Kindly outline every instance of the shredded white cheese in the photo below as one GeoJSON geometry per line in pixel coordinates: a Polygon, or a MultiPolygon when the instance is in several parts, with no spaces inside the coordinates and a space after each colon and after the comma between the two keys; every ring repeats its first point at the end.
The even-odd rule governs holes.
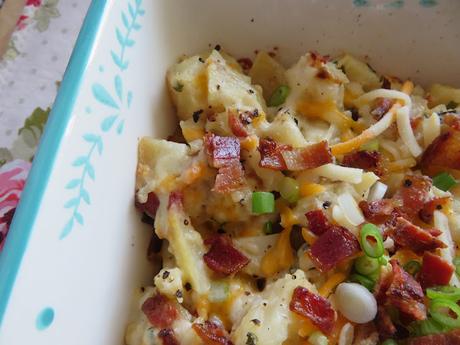
{"type": "Polygon", "coordinates": [[[414,157],[418,157],[422,153],[422,149],[417,142],[410,123],[410,119],[409,115],[410,107],[406,106],[396,110],[396,118],[398,129],[399,134],[404,143],[409,149],[411,153],[414,157]]]}
{"type": "Polygon", "coordinates": [[[354,184],[358,184],[362,182],[363,170],[355,168],[345,167],[330,163],[319,167],[312,170],[313,173],[319,176],[327,178],[334,181],[342,181],[354,184]]]}
{"type": "Polygon", "coordinates": [[[425,148],[429,146],[434,140],[434,139],[440,135],[441,131],[440,123],[440,119],[437,113],[434,112],[429,118],[424,118],[423,123],[423,132],[424,144],[425,148]]]}

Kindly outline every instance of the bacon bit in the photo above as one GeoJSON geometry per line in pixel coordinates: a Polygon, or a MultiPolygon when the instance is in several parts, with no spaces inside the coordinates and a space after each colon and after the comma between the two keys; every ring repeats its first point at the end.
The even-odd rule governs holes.
{"type": "Polygon", "coordinates": [[[143,304],[141,309],[148,319],[151,324],[156,327],[161,328],[170,328],[173,322],[178,318],[179,314],[178,310],[173,303],[169,299],[164,296],[160,294],[156,294],[156,295],[147,299],[143,304]]]}
{"type": "Polygon", "coordinates": [[[432,176],[447,169],[460,169],[460,150],[458,149],[460,146],[460,131],[450,130],[442,134],[435,139],[427,148],[422,156],[420,164],[422,172],[427,175],[432,176]]]}
{"type": "Polygon", "coordinates": [[[426,319],[426,309],[424,303],[424,296],[423,291],[419,283],[408,273],[401,268],[396,260],[390,260],[393,269],[392,276],[392,280],[391,284],[386,292],[387,301],[388,305],[393,306],[400,310],[405,315],[415,320],[422,320],[426,319]]]}
{"type": "Polygon", "coordinates": [[[171,192],[169,196],[168,207],[169,210],[172,207],[182,207],[183,203],[183,194],[180,192],[174,191],[176,192],[171,192]]]}
{"type": "Polygon", "coordinates": [[[397,208],[397,210],[406,215],[412,218],[416,216],[421,209],[428,200],[429,194],[432,184],[431,179],[425,176],[406,175],[403,181],[403,184],[393,197],[393,201],[400,202],[402,206],[397,208]]]}
{"type": "Polygon", "coordinates": [[[243,138],[248,136],[248,133],[243,123],[237,115],[233,113],[229,113],[228,118],[228,120],[229,126],[232,132],[235,136],[243,138]]]}
{"type": "Polygon", "coordinates": [[[396,333],[397,330],[387,311],[384,307],[380,306],[379,305],[377,316],[375,322],[376,325],[379,333],[382,338],[388,338],[392,336],[396,333]]]}
{"type": "Polygon", "coordinates": [[[393,99],[383,98],[377,98],[374,105],[373,110],[372,108],[371,115],[372,115],[378,120],[380,120],[391,108],[395,102],[393,99]]]}
{"type": "Polygon", "coordinates": [[[209,251],[203,256],[203,258],[208,267],[215,272],[220,274],[229,275],[237,272],[249,263],[250,260],[240,252],[232,246],[231,238],[221,235],[223,236],[215,236],[205,241],[205,244],[211,246],[209,251]]]}
{"type": "Polygon", "coordinates": [[[364,201],[364,200],[359,203],[359,206],[362,211],[364,216],[368,221],[373,223],[380,224],[384,223],[389,220],[393,212],[394,208],[394,202],[390,199],[383,199],[370,202],[364,201]]]}
{"type": "Polygon", "coordinates": [[[419,117],[413,118],[410,119],[410,123],[412,130],[416,130],[416,128],[422,123],[423,117],[421,116],[417,116],[419,117]]]}
{"type": "Polygon", "coordinates": [[[281,145],[272,140],[266,139],[261,139],[259,143],[258,149],[260,153],[261,157],[259,164],[260,167],[266,168],[274,170],[287,170],[286,164],[282,155],[282,151],[291,149],[291,147],[287,145],[281,145]]]}
{"type": "Polygon", "coordinates": [[[454,130],[459,131],[460,131],[460,116],[456,114],[452,113],[447,114],[443,115],[443,123],[445,124],[454,130]]]}
{"type": "Polygon", "coordinates": [[[380,305],[384,305],[386,300],[386,293],[390,286],[391,286],[393,277],[393,273],[392,271],[384,270],[380,276],[379,280],[375,288],[374,289],[374,295],[379,306],[380,305]]]}
{"type": "Polygon", "coordinates": [[[191,326],[204,343],[206,345],[234,345],[229,338],[227,333],[225,329],[220,325],[214,322],[209,321],[205,321],[203,324],[195,323],[191,326]]]}
{"type": "Polygon", "coordinates": [[[429,335],[420,337],[410,338],[407,340],[406,345],[460,345],[460,330],[452,330],[452,331],[444,333],[429,335]]]}
{"type": "Polygon", "coordinates": [[[238,139],[234,137],[226,137],[218,136],[212,133],[207,133],[205,136],[205,144],[208,156],[210,160],[211,166],[215,168],[220,168],[230,164],[234,161],[239,161],[240,157],[240,143],[238,139]]]}
{"type": "Polygon", "coordinates": [[[324,333],[329,334],[332,332],[336,318],[336,314],[329,301],[325,298],[312,293],[304,287],[299,286],[294,289],[290,304],[290,310],[295,313],[310,320],[315,325],[324,333]]]}
{"type": "Polygon", "coordinates": [[[251,69],[253,64],[252,60],[249,58],[241,58],[237,60],[237,61],[244,71],[247,71],[251,69]]]}
{"type": "Polygon", "coordinates": [[[360,248],[357,238],[349,231],[346,228],[338,226],[331,226],[330,229],[320,236],[310,248],[309,254],[315,265],[320,271],[324,272],[328,271],[347,258],[358,252],[360,248]]]}
{"type": "Polygon", "coordinates": [[[382,159],[382,155],[376,151],[368,152],[370,151],[359,151],[345,155],[342,161],[342,165],[349,167],[358,168],[368,171],[374,172],[377,176],[382,176],[385,172],[382,159]]]}
{"type": "Polygon", "coordinates": [[[308,221],[310,231],[319,236],[326,232],[330,228],[330,224],[327,218],[325,212],[319,209],[317,210],[310,211],[305,214],[305,215],[308,221]]]}
{"type": "Polygon", "coordinates": [[[321,67],[328,62],[329,58],[329,56],[323,56],[317,52],[315,51],[311,51],[310,54],[311,61],[310,64],[313,67],[319,68],[321,67]]]}
{"type": "Polygon", "coordinates": [[[169,329],[163,329],[158,333],[158,337],[162,340],[162,344],[165,345],[181,345],[175,336],[175,335],[173,330],[168,328],[169,329]]]}
{"type": "Polygon", "coordinates": [[[281,152],[281,154],[286,164],[288,170],[297,171],[315,168],[332,162],[332,155],[328,145],[327,141],[321,141],[321,142],[314,144],[301,148],[296,148],[289,150],[285,150],[281,152]]]}
{"type": "Polygon", "coordinates": [[[155,193],[151,191],[148,195],[147,201],[145,203],[141,203],[137,200],[137,196],[135,199],[135,207],[141,212],[148,214],[151,218],[155,218],[155,216],[159,206],[159,200],[155,193]]]}
{"type": "Polygon", "coordinates": [[[423,256],[422,266],[420,272],[420,278],[421,285],[425,288],[440,285],[448,285],[450,281],[452,275],[455,269],[452,265],[445,260],[438,256],[429,252],[425,252],[423,256]]]}
{"type": "Polygon", "coordinates": [[[430,251],[439,248],[446,248],[446,244],[436,238],[429,232],[413,224],[409,221],[402,217],[398,217],[393,228],[388,231],[389,236],[394,240],[397,245],[404,248],[408,248],[418,254],[421,254],[425,251],[430,251]]]}
{"type": "Polygon", "coordinates": [[[225,193],[240,189],[244,184],[244,171],[240,162],[236,161],[231,164],[227,166],[220,168],[216,177],[215,184],[213,190],[221,193],[225,193]]]}
{"type": "Polygon", "coordinates": [[[451,199],[448,197],[444,197],[440,198],[436,198],[429,201],[424,204],[423,208],[419,211],[419,215],[420,219],[426,223],[431,223],[433,216],[434,211],[442,209],[449,201],[451,199]]]}
{"type": "Polygon", "coordinates": [[[317,78],[322,79],[332,79],[332,77],[330,73],[323,67],[321,68],[320,68],[316,75],[317,78]]]}

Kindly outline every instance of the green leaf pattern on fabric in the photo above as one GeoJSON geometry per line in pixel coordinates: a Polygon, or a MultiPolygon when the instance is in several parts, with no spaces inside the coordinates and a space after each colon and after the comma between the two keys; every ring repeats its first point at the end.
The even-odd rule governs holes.
{"type": "Polygon", "coordinates": [[[0,148],[0,166],[14,159],[20,159],[28,161],[32,160],[43,131],[51,109],[49,108],[46,109],[36,108],[29,117],[25,120],[24,125],[18,132],[18,136],[13,143],[11,148],[0,148]]]}
{"type": "Polygon", "coordinates": [[[57,6],[59,0],[45,0],[38,10],[35,13],[33,18],[36,22],[35,26],[38,31],[42,32],[48,29],[51,18],[55,18],[61,16],[57,6]]]}

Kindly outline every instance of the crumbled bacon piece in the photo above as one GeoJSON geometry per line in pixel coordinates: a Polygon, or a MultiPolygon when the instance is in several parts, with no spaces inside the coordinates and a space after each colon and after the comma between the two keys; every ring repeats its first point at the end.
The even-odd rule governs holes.
{"type": "Polygon", "coordinates": [[[202,324],[198,323],[193,323],[192,327],[204,343],[206,345],[233,345],[226,331],[223,326],[211,321],[206,321],[202,324]]]}
{"type": "Polygon", "coordinates": [[[237,60],[237,61],[244,71],[246,71],[250,70],[253,64],[252,60],[249,58],[241,58],[237,60]]]}
{"type": "Polygon", "coordinates": [[[448,285],[454,271],[454,267],[449,263],[445,260],[438,256],[429,252],[425,252],[423,256],[422,266],[420,272],[419,278],[422,286],[425,288],[433,286],[442,285],[448,285]]]}
{"type": "Polygon", "coordinates": [[[451,169],[460,170],[460,132],[452,129],[437,137],[428,147],[423,154],[420,164],[421,169],[424,174],[431,176],[433,176],[441,172],[451,169]]]}
{"type": "Polygon", "coordinates": [[[229,112],[228,117],[229,126],[233,134],[237,137],[241,137],[241,138],[249,136],[248,135],[248,133],[242,121],[241,120],[235,113],[229,112]]]}
{"type": "Polygon", "coordinates": [[[363,212],[364,217],[370,222],[378,224],[382,224],[389,220],[393,212],[394,208],[394,202],[390,199],[380,199],[382,200],[377,200],[370,202],[364,201],[364,200],[359,203],[359,207],[363,212]]]}
{"type": "Polygon", "coordinates": [[[175,336],[175,335],[173,330],[168,328],[169,329],[163,329],[159,331],[158,336],[162,341],[162,344],[165,345],[181,345],[175,336]]]}
{"type": "Polygon", "coordinates": [[[213,191],[224,193],[236,190],[242,187],[244,183],[244,172],[240,160],[240,143],[238,139],[234,137],[223,137],[208,133],[205,137],[205,143],[207,152],[211,165],[215,168],[219,168],[213,191]]]}
{"type": "Polygon", "coordinates": [[[342,165],[349,167],[358,168],[368,171],[374,172],[376,175],[381,176],[385,173],[382,159],[382,155],[377,151],[371,151],[373,152],[365,151],[358,151],[345,155],[342,161],[342,165]]]}
{"type": "Polygon", "coordinates": [[[156,294],[156,295],[147,299],[143,304],[141,308],[143,312],[146,316],[151,324],[156,327],[161,328],[170,328],[172,324],[177,318],[179,316],[179,312],[173,303],[166,297],[160,294],[156,294]]]}
{"type": "Polygon", "coordinates": [[[439,248],[445,248],[446,246],[443,242],[436,238],[429,232],[413,224],[403,217],[398,217],[393,228],[388,231],[389,236],[393,239],[398,246],[410,249],[416,253],[421,254],[425,251],[430,251],[439,248]]]}
{"type": "Polygon", "coordinates": [[[372,115],[378,120],[380,120],[390,109],[393,105],[394,104],[394,100],[393,99],[385,98],[377,98],[374,106],[371,112],[371,116],[372,115]]]}
{"type": "Polygon", "coordinates": [[[422,320],[426,318],[426,309],[424,303],[424,298],[423,291],[419,283],[408,273],[402,269],[396,260],[390,260],[392,267],[392,280],[390,285],[385,293],[387,304],[396,307],[400,312],[414,320],[422,320]]]}
{"type": "Polygon", "coordinates": [[[448,113],[450,114],[445,114],[443,117],[443,123],[445,124],[451,128],[457,131],[460,131],[460,116],[454,113],[448,113]]]}
{"type": "Polygon", "coordinates": [[[322,297],[311,292],[303,287],[299,286],[294,289],[290,304],[290,310],[295,313],[310,320],[315,325],[325,334],[329,334],[332,332],[336,318],[336,314],[329,301],[322,297]]]}
{"type": "Polygon", "coordinates": [[[379,305],[378,310],[378,311],[375,322],[380,335],[383,338],[388,338],[394,335],[397,331],[395,326],[389,315],[387,310],[383,307],[379,305]]]}
{"type": "Polygon", "coordinates": [[[180,192],[176,191],[170,193],[168,203],[168,209],[172,207],[182,207],[183,203],[183,194],[180,192]]]}
{"type": "Polygon", "coordinates": [[[236,161],[228,165],[220,168],[216,177],[215,184],[213,190],[217,192],[225,193],[237,190],[241,188],[244,184],[244,171],[240,162],[236,161]]]}
{"type": "Polygon", "coordinates": [[[328,231],[327,231],[320,236],[310,248],[309,254],[315,265],[320,271],[325,272],[335,267],[340,262],[358,252],[360,248],[357,238],[349,231],[346,228],[338,226],[331,226],[328,231]]]}
{"type": "Polygon", "coordinates": [[[417,215],[419,211],[423,208],[424,204],[428,201],[429,194],[432,184],[431,179],[425,176],[406,175],[403,181],[402,185],[393,197],[394,202],[399,202],[403,205],[397,208],[401,213],[406,215],[411,218],[417,215]]]}
{"type": "Polygon", "coordinates": [[[460,345],[460,331],[458,328],[457,330],[453,330],[449,332],[418,337],[410,338],[407,340],[406,345],[460,345]]]}
{"type": "Polygon", "coordinates": [[[419,215],[420,219],[426,223],[431,223],[433,216],[434,211],[442,209],[449,201],[450,197],[443,197],[441,198],[436,198],[429,201],[424,204],[423,208],[419,211],[419,215]]]}
{"type": "Polygon", "coordinates": [[[308,221],[309,229],[312,232],[316,235],[321,235],[326,232],[330,228],[330,224],[327,218],[325,212],[319,209],[317,210],[313,210],[306,213],[305,215],[308,221]]]}
{"type": "Polygon", "coordinates": [[[215,236],[205,241],[205,245],[210,245],[210,249],[203,257],[204,260],[208,267],[215,272],[226,275],[229,275],[237,272],[249,263],[249,259],[244,255],[232,246],[231,238],[223,235],[215,236]]]}
{"type": "Polygon", "coordinates": [[[141,203],[137,200],[137,196],[135,199],[135,207],[141,212],[145,213],[151,217],[152,218],[154,218],[158,209],[159,205],[159,200],[155,193],[151,191],[148,195],[147,201],[145,203],[141,203]]]}
{"type": "Polygon", "coordinates": [[[416,130],[418,126],[422,123],[423,117],[421,116],[417,116],[419,117],[412,118],[410,119],[410,123],[412,130],[416,130]]]}
{"type": "Polygon", "coordinates": [[[230,164],[234,161],[239,161],[240,157],[240,144],[239,140],[235,137],[226,137],[218,136],[212,133],[207,133],[205,137],[205,144],[207,153],[210,160],[211,166],[215,168],[220,168],[230,164]]]}
{"type": "Polygon", "coordinates": [[[315,168],[332,162],[332,155],[328,146],[327,141],[323,141],[301,148],[294,148],[290,150],[285,150],[281,152],[281,154],[286,164],[288,170],[294,171],[298,171],[315,168]]]}
{"type": "Polygon", "coordinates": [[[266,168],[274,170],[286,170],[287,168],[286,164],[282,155],[281,152],[285,150],[290,149],[290,146],[277,144],[275,141],[266,139],[261,139],[259,143],[258,149],[260,153],[261,157],[259,164],[260,167],[266,168]]]}

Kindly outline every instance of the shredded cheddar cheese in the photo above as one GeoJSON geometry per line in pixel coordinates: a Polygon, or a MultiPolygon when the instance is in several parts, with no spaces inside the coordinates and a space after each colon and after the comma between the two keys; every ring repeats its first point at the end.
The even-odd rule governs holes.
{"type": "Polygon", "coordinates": [[[342,282],[347,278],[347,274],[340,272],[336,272],[338,273],[335,273],[327,279],[327,281],[320,287],[318,291],[320,295],[326,298],[330,295],[335,287],[342,282]]]}
{"type": "Polygon", "coordinates": [[[325,190],[324,186],[314,183],[304,183],[300,185],[300,195],[303,197],[313,196],[317,195],[321,193],[325,190]]]}

